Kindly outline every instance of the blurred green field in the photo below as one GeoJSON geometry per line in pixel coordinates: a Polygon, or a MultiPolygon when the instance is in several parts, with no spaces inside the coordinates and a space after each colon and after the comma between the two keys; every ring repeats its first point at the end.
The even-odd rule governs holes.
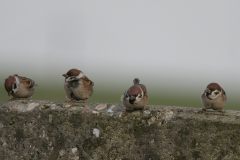
{"type": "MultiPolygon", "coordinates": [[[[150,87],[148,88],[148,92],[149,98],[148,105],[174,106],[191,107],[197,108],[201,108],[201,104],[200,99],[201,92],[197,93],[199,92],[192,91],[192,94],[190,91],[183,93],[180,94],[175,92],[174,93],[170,92],[165,91],[167,90],[162,90],[162,92],[157,92],[153,90],[155,89],[150,87]]],[[[120,99],[121,96],[127,88],[126,86],[119,86],[116,88],[112,87],[114,86],[108,87],[107,87],[103,85],[101,86],[94,86],[94,92],[92,96],[88,101],[88,102],[111,103],[122,103],[120,99]]],[[[62,85],[53,85],[45,86],[47,85],[44,86],[37,86],[35,90],[35,92],[32,98],[31,99],[40,100],[63,101],[67,101],[64,90],[62,85]]],[[[238,103],[237,99],[231,98],[228,97],[227,103],[224,109],[227,110],[240,110],[240,109],[237,104],[239,104],[238,103]]],[[[1,87],[0,88],[0,96],[1,94],[0,104],[4,103],[4,102],[8,101],[9,98],[3,86],[1,87]]]]}

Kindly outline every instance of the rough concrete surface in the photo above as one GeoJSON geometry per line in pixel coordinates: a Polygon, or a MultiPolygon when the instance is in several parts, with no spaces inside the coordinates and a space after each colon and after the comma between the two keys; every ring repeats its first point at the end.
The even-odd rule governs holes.
{"type": "Polygon", "coordinates": [[[29,101],[21,100],[14,100],[0,105],[0,160],[26,160],[31,159],[50,160],[62,159],[67,160],[102,159],[137,160],[146,159],[157,160],[161,159],[190,160],[200,159],[209,160],[213,159],[236,160],[240,159],[240,112],[227,110],[224,114],[214,111],[200,112],[201,109],[179,107],[159,106],[146,106],[147,110],[142,113],[139,111],[130,112],[125,116],[121,116],[125,109],[123,105],[117,104],[79,103],[73,103],[31,100],[29,101]]]}

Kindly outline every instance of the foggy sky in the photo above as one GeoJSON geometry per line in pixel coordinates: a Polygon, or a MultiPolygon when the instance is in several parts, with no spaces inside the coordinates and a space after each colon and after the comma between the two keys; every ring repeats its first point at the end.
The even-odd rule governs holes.
{"type": "MultiPolygon", "coordinates": [[[[81,70],[89,77],[95,81],[103,81],[111,83],[132,83],[133,78],[138,77],[141,81],[150,85],[188,88],[195,87],[202,90],[211,82],[217,82],[225,88],[234,92],[239,92],[237,87],[240,82],[240,78],[238,70],[240,66],[239,60],[240,40],[240,1],[141,1],[137,0],[125,1],[69,1],[55,0],[49,1],[45,0],[37,1],[8,1],[0,0],[0,57],[0,69],[2,78],[15,73],[29,77],[35,77],[44,81],[58,80],[62,80],[61,75],[73,67],[81,70]]],[[[0,84],[5,80],[1,79],[0,84]]]]}

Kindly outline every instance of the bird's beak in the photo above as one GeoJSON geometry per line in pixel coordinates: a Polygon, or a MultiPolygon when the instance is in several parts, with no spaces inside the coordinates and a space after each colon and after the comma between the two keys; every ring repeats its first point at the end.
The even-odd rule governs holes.
{"type": "Polygon", "coordinates": [[[61,75],[67,78],[69,76],[66,74],[61,75]]]}
{"type": "Polygon", "coordinates": [[[131,96],[130,99],[133,100],[136,98],[133,96],[131,96]]]}

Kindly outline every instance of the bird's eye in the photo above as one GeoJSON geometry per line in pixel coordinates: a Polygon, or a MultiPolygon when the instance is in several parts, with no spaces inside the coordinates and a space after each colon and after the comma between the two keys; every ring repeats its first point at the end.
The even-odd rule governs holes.
{"type": "Polygon", "coordinates": [[[68,78],[71,80],[74,80],[76,78],[73,76],[68,78]]]}
{"type": "Polygon", "coordinates": [[[129,98],[127,93],[126,95],[125,93],[125,98],[129,98]]]}

